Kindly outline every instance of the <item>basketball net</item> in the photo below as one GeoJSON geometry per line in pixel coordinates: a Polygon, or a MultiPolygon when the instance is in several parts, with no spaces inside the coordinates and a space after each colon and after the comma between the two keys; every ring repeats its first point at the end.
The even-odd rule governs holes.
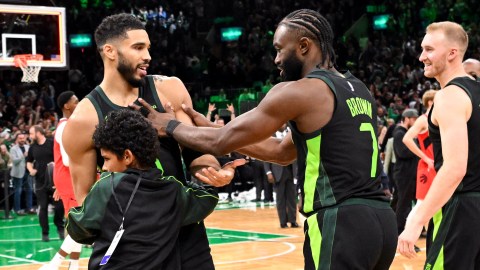
{"type": "Polygon", "coordinates": [[[40,70],[41,70],[41,66],[36,63],[34,64],[29,64],[28,61],[31,60],[40,61],[43,59],[43,55],[37,54],[36,55],[30,54],[23,54],[19,55],[15,55],[14,58],[14,63],[16,67],[20,67],[23,73],[23,77],[22,77],[21,81],[27,83],[37,83],[40,70]]]}

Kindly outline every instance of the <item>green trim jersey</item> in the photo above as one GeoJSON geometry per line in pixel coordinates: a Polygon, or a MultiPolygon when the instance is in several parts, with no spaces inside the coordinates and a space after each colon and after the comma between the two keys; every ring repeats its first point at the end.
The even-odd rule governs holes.
{"type": "Polygon", "coordinates": [[[379,158],[376,132],[377,126],[377,109],[374,100],[369,91],[363,83],[348,72],[344,75],[326,70],[316,69],[306,77],[320,79],[326,83],[335,96],[335,108],[330,122],[322,128],[311,133],[306,134],[299,131],[294,121],[289,122],[292,132],[293,141],[297,148],[298,176],[303,205],[301,211],[308,216],[326,207],[336,205],[350,198],[362,198],[386,201],[387,199],[382,191],[379,176],[381,172],[381,162],[379,158]]]}
{"type": "MultiPolygon", "coordinates": [[[[467,77],[458,77],[448,82],[447,86],[452,85],[456,85],[465,91],[469,97],[472,103],[472,115],[467,123],[468,133],[468,155],[467,172],[459,186],[457,188],[456,192],[480,192],[480,121],[480,82],[474,80],[467,77]]],[[[442,145],[439,127],[432,123],[431,118],[431,113],[433,110],[433,104],[428,119],[430,137],[433,145],[435,168],[437,172],[441,167],[443,163],[442,145]]]]}
{"type": "Polygon", "coordinates": [[[199,223],[213,211],[218,201],[218,197],[215,189],[206,189],[191,183],[184,185],[174,177],[166,177],[156,168],[143,171],[135,169],[128,169],[122,173],[103,173],[100,180],[92,187],[81,207],[71,208],[68,217],[67,230],[70,236],[77,242],[85,244],[95,243],[89,263],[89,269],[182,269],[178,257],[178,238],[182,226],[199,223]],[[124,231],[120,241],[108,263],[104,266],[100,266],[100,262],[107,251],[121,224],[124,231]]]}

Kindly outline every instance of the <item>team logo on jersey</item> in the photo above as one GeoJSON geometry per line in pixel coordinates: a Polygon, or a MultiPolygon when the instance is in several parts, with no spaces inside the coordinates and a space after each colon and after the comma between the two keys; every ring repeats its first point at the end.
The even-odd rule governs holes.
{"type": "Polygon", "coordinates": [[[347,81],[348,84],[352,92],[354,91],[354,89],[353,85],[349,82],[347,81]]]}

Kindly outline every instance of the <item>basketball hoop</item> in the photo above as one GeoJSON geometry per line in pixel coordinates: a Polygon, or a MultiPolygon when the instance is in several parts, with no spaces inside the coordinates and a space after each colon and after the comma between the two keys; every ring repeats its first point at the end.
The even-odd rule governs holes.
{"type": "Polygon", "coordinates": [[[21,80],[22,82],[29,83],[38,82],[38,78],[41,67],[38,63],[30,63],[29,65],[28,61],[32,60],[35,61],[39,61],[43,60],[43,55],[39,54],[22,54],[18,55],[14,55],[14,64],[16,67],[20,67],[23,73],[23,76],[21,80]]]}

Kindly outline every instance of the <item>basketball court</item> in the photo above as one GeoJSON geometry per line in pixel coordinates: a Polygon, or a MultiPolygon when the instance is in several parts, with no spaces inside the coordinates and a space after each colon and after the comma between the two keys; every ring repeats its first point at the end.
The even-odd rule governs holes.
{"type": "MultiPolygon", "coordinates": [[[[303,269],[303,257],[302,250],[304,238],[302,228],[292,228],[280,229],[275,204],[270,204],[246,202],[232,202],[218,205],[216,210],[205,221],[216,269],[224,270],[237,269],[286,269],[295,270],[303,269]]],[[[40,228],[37,216],[24,216],[9,220],[0,219],[0,270],[16,270],[37,269],[44,263],[49,261],[57,251],[61,244],[53,224],[51,223],[50,242],[42,242],[40,228]]],[[[418,245],[422,250],[414,260],[409,260],[397,254],[391,270],[414,269],[421,269],[425,258],[425,240],[421,239],[418,245]]],[[[86,269],[88,258],[91,253],[92,248],[83,248],[81,255],[81,269],[86,269]]],[[[64,262],[60,269],[68,269],[68,263],[64,262]]],[[[54,218],[50,217],[51,222],[54,218]]]]}

